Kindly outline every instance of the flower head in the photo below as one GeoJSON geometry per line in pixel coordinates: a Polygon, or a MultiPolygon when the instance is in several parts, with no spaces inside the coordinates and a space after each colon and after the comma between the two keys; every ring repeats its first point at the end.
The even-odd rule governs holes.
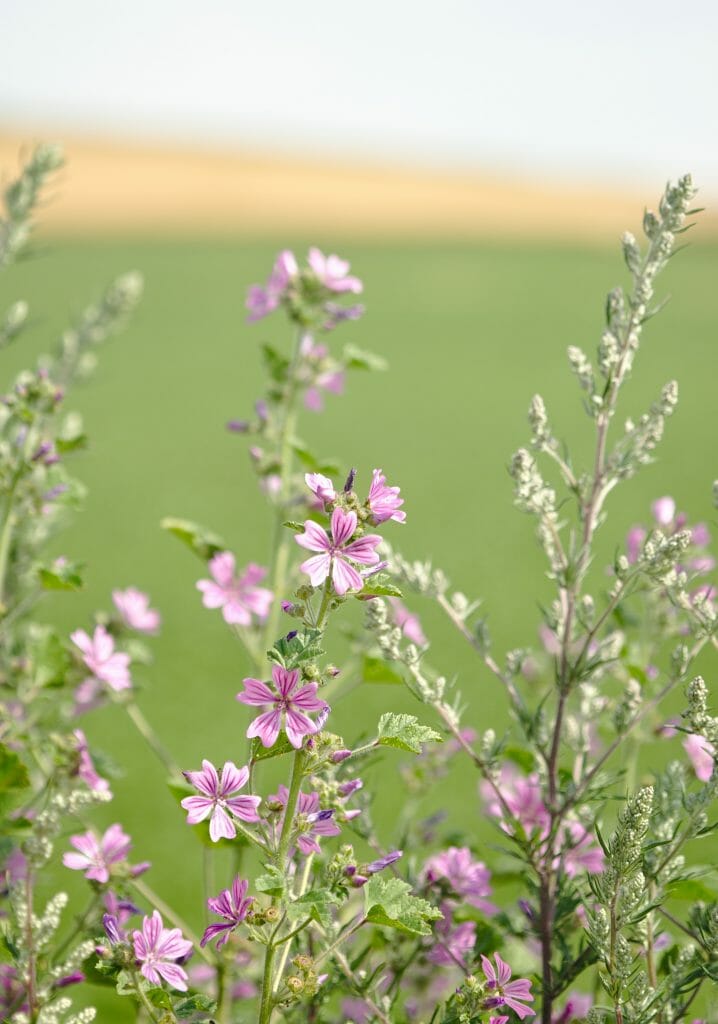
{"type": "Polygon", "coordinates": [[[125,590],[113,590],[112,595],[113,602],[126,626],[139,632],[150,634],[157,634],[161,623],[161,617],[158,611],[149,607],[149,598],[147,594],[133,587],[129,587],[125,590]]]}
{"type": "Polygon", "coordinates": [[[318,553],[301,564],[300,569],[308,575],[313,586],[318,587],[331,575],[335,591],[339,596],[351,589],[362,590],[364,580],[352,563],[370,566],[378,565],[380,559],[375,549],[382,539],[379,535],[368,535],[352,540],[357,527],[357,513],[337,507],[332,513],[330,535],[316,523],[311,520],[305,521],[305,532],[295,536],[296,542],[302,547],[318,553]]]}
{"type": "Polygon", "coordinates": [[[110,794],[109,782],[98,774],[91,757],[84,732],[77,728],[74,732],[77,748],[78,759],[77,770],[77,775],[93,792],[110,794]]]}
{"type": "Polygon", "coordinates": [[[249,311],[248,322],[252,323],[268,315],[279,307],[285,295],[288,285],[298,276],[298,266],[294,254],[288,250],[283,250],[278,254],[268,280],[265,286],[254,285],[250,287],[246,302],[246,307],[249,311]]]}
{"type": "Polygon", "coordinates": [[[63,854],[63,864],[70,869],[84,871],[86,878],[105,884],[109,881],[112,865],[125,861],[131,847],[130,837],[124,833],[119,824],[112,824],[100,838],[92,831],[70,837],[70,842],[77,852],[71,852],[63,854]]]}
{"type": "Polygon", "coordinates": [[[487,988],[490,994],[484,1002],[485,1009],[491,1009],[506,1006],[514,1011],[521,1019],[536,1013],[524,1003],[533,1001],[534,997],[530,992],[531,982],[525,978],[510,982],[512,971],[508,964],[498,954],[494,953],[495,967],[485,955],[481,956],[482,967],[487,983],[487,988]]]}
{"type": "Polygon", "coordinates": [[[451,847],[431,857],[425,864],[423,874],[428,883],[435,883],[444,879],[456,895],[463,901],[489,915],[496,913],[497,907],[485,898],[491,894],[490,872],[483,863],[473,859],[471,852],[468,848],[451,847]]]}
{"type": "Polygon", "coordinates": [[[356,277],[349,275],[350,263],[334,254],[326,256],[316,247],[311,247],[308,254],[308,262],[311,269],[321,284],[330,291],[337,293],[344,293],[349,292],[358,294],[363,291],[362,282],[356,277]]]}
{"type": "Polygon", "coordinates": [[[683,746],[691,761],[697,778],[702,782],[708,782],[713,774],[716,753],[714,745],[703,736],[696,734],[689,734],[683,741],[683,746]]]}
{"type": "Polygon", "coordinates": [[[271,689],[267,683],[250,677],[243,679],[245,690],[237,695],[237,700],[247,705],[258,706],[272,705],[271,709],[259,715],[249,726],[246,734],[248,738],[258,737],[266,748],[272,747],[283,727],[292,746],[298,749],[302,746],[304,736],[316,733],[321,727],[307,716],[307,712],[328,712],[330,706],[317,698],[317,683],[301,684],[298,670],[288,670],[276,664],[272,666],[272,679],[275,689],[271,689]]]}
{"type": "MultiPolygon", "coordinates": [[[[296,843],[302,854],[321,853],[318,838],[340,835],[341,829],[334,820],[334,810],[320,810],[319,795],[315,792],[308,794],[300,792],[298,798],[293,826],[296,833],[296,843]]],[[[289,793],[285,785],[280,785],[277,793],[269,798],[270,802],[282,804],[285,808],[289,793]]]]}
{"type": "Polygon", "coordinates": [[[202,947],[217,937],[216,949],[221,949],[227,942],[231,933],[241,924],[254,901],[253,897],[246,898],[248,882],[236,876],[230,889],[223,890],[217,897],[209,898],[206,904],[213,913],[223,918],[225,922],[210,924],[206,929],[200,943],[202,947]]]}
{"type": "Polygon", "coordinates": [[[91,673],[76,690],[76,700],[82,705],[93,701],[103,684],[117,692],[130,688],[132,684],[129,671],[130,655],[115,651],[114,639],[101,624],[95,628],[92,638],[84,630],[76,630],[71,635],[72,642],[80,649],[84,663],[91,673]]]}
{"type": "Polygon", "coordinates": [[[133,932],[133,940],[135,956],[139,962],[142,975],[153,984],[161,985],[163,978],[172,987],[180,991],[187,991],[187,974],[177,962],[186,958],[192,952],[192,943],[184,938],[179,928],[165,929],[159,912],[155,910],[151,917],[144,917],[141,931],[137,930],[133,932]]]}
{"type": "Polygon", "coordinates": [[[422,629],[419,617],[410,611],[398,597],[389,597],[388,601],[394,623],[410,641],[418,647],[425,647],[428,641],[422,629]]]}
{"type": "Polygon", "coordinates": [[[451,908],[446,904],[442,904],[442,911],[445,917],[436,924],[434,931],[435,942],[428,954],[428,958],[432,963],[442,966],[450,967],[463,966],[467,955],[473,950],[476,937],[476,924],[472,921],[467,921],[454,926],[451,916],[451,908]]]}
{"type": "Polygon", "coordinates": [[[201,822],[210,816],[209,838],[216,843],[220,838],[234,839],[237,832],[231,816],[246,822],[255,822],[259,820],[257,810],[261,797],[249,795],[236,796],[249,780],[249,771],[247,767],[237,768],[233,762],[225,762],[220,777],[212,763],[204,758],[201,771],[188,771],[183,773],[187,779],[202,795],[185,797],[180,804],[188,812],[187,823],[193,825],[201,822]]]}
{"type": "Polygon", "coordinates": [[[266,620],[273,597],[272,590],[257,586],[266,576],[266,570],[251,562],[239,576],[235,575],[236,562],[233,554],[227,551],[216,554],[210,561],[208,567],[212,580],[202,579],[197,582],[197,587],[203,594],[203,605],[207,608],[222,608],[223,617],[228,624],[248,626],[252,623],[252,614],[260,621],[266,620]]]}
{"type": "Polygon", "coordinates": [[[400,506],[404,504],[404,499],[399,497],[400,487],[386,485],[386,478],[381,469],[374,469],[369,492],[366,503],[371,511],[375,526],[390,519],[403,524],[406,519],[406,513],[400,510],[400,506]]]}
{"type": "Polygon", "coordinates": [[[601,847],[594,841],[591,833],[580,822],[570,821],[565,824],[562,835],[565,843],[563,854],[563,866],[568,877],[574,877],[580,872],[584,870],[591,874],[603,873],[605,866],[605,856],[601,847]]]}

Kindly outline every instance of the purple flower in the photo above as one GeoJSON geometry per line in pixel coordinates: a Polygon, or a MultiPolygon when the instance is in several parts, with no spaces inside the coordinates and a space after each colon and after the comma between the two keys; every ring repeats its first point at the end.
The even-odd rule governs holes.
{"type": "Polygon", "coordinates": [[[307,485],[321,503],[324,504],[334,501],[337,496],[334,486],[331,480],[322,474],[316,473],[307,473],[304,478],[307,485]]]}
{"type": "Polygon", "coordinates": [[[272,709],[261,714],[250,724],[246,734],[248,738],[258,737],[265,748],[272,747],[283,727],[291,744],[297,749],[301,747],[304,736],[316,733],[321,727],[307,716],[306,712],[328,712],[330,706],[317,698],[317,683],[300,684],[298,670],[288,670],[276,664],[272,666],[272,679],[276,690],[272,690],[267,683],[250,677],[243,680],[245,690],[237,695],[237,700],[249,706],[273,705],[272,709]]]}
{"type": "Polygon", "coordinates": [[[573,992],[568,995],[564,1008],[553,1016],[553,1024],[569,1024],[573,1021],[581,1021],[586,1017],[593,1004],[593,1000],[589,995],[573,992]]]}
{"type": "Polygon", "coordinates": [[[134,951],[144,977],[155,985],[161,985],[163,978],[172,987],[180,991],[187,991],[187,974],[175,961],[188,957],[192,950],[192,943],[184,938],[179,928],[165,929],[159,912],[155,910],[151,917],[144,917],[141,931],[136,930],[133,934],[134,951]]]}
{"type": "Polygon", "coordinates": [[[470,851],[467,847],[457,848],[453,846],[431,857],[425,864],[423,873],[427,882],[434,883],[442,879],[446,881],[457,896],[463,901],[489,915],[497,913],[497,907],[486,899],[490,894],[491,890],[490,882],[491,874],[483,863],[474,860],[470,851]]]}
{"type": "Polygon", "coordinates": [[[225,919],[223,923],[210,924],[206,929],[200,943],[202,947],[218,936],[215,948],[219,950],[226,944],[231,933],[241,924],[254,901],[253,897],[246,898],[248,882],[236,876],[230,889],[223,890],[218,896],[207,900],[207,905],[212,912],[225,919]]]}
{"type": "Polygon", "coordinates": [[[387,600],[390,604],[392,617],[395,624],[410,641],[419,647],[423,647],[427,645],[428,641],[422,629],[419,617],[408,609],[399,598],[391,597],[387,600]]]}
{"type": "Polygon", "coordinates": [[[295,536],[296,541],[301,547],[320,553],[300,564],[300,569],[308,575],[313,586],[318,587],[331,575],[335,591],[339,596],[351,589],[362,590],[364,580],[351,562],[369,566],[378,564],[379,558],[375,550],[382,538],[378,535],[367,535],[352,541],[357,525],[357,513],[337,507],[332,513],[331,526],[331,537],[316,523],[310,520],[305,521],[305,533],[295,536]]]}
{"type": "Polygon", "coordinates": [[[95,792],[105,792],[110,793],[110,787],[108,781],[100,776],[95,769],[84,732],[77,728],[74,733],[77,744],[78,761],[77,774],[85,783],[89,789],[95,792]]]}
{"type": "Polygon", "coordinates": [[[308,264],[322,285],[330,291],[337,293],[353,292],[357,294],[362,292],[363,288],[362,282],[358,278],[349,275],[350,263],[333,254],[326,256],[316,247],[311,247],[308,254],[308,264]]]}
{"type": "Polygon", "coordinates": [[[712,776],[714,768],[715,746],[703,736],[695,734],[689,734],[683,741],[683,746],[691,761],[697,778],[702,782],[708,782],[712,776]]]}
{"type": "Polygon", "coordinates": [[[283,250],[278,255],[269,278],[265,286],[253,285],[249,289],[245,307],[250,311],[246,321],[252,323],[268,315],[279,307],[288,286],[298,275],[298,267],[294,254],[288,250],[283,250]]]}
{"type": "Polygon", "coordinates": [[[112,599],[125,625],[139,632],[150,634],[157,634],[161,623],[161,617],[158,611],[149,607],[149,596],[134,587],[130,587],[125,590],[113,590],[112,599]]]}
{"type": "Polygon", "coordinates": [[[574,821],[566,823],[563,832],[563,837],[566,844],[563,851],[563,859],[564,869],[568,877],[574,877],[580,872],[584,870],[591,874],[603,873],[605,866],[605,858],[602,848],[594,842],[591,833],[579,822],[574,821]]]}
{"type": "MultiPolygon", "coordinates": [[[[293,826],[297,833],[296,841],[300,851],[306,855],[313,853],[321,853],[318,838],[323,836],[328,837],[339,835],[341,830],[333,819],[334,810],[320,810],[319,795],[315,792],[308,794],[300,792],[298,798],[296,812],[293,826]]],[[[286,807],[288,791],[284,785],[280,785],[278,793],[270,797],[270,801],[280,803],[286,807]]]]}
{"type": "MultiPolygon", "coordinates": [[[[540,782],[536,772],[523,777],[511,764],[504,764],[501,769],[498,788],[502,795],[504,803],[500,802],[493,787],[484,781],[481,785],[481,794],[486,802],[487,812],[500,819],[505,819],[505,804],[512,816],[520,823],[527,835],[539,832],[542,836],[546,835],[549,827],[550,817],[542,798],[540,782]]],[[[501,827],[508,833],[513,833],[513,823],[502,820],[501,827]]]]}
{"type": "Polygon", "coordinates": [[[76,699],[79,704],[89,704],[95,697],[102,684],[117,692],[131,688],[132,684],[129,672],[130,656],[125,653],[115,651],[114,640],[103,626],[99,625],[95,629],[92,639],[84,630],[76,630],[71,635],[71,640],[82,652],[82,660],[92,674],[82,682],[76,691],[76,699]]]}
{"type": "Polygon", "coordinates": [[[113,864],[125,861],[131,847],[130,837],[124,833],[119,824],[113,824],[105,832],[101,839],[92,831],[70,837],[70,842],[77,852],[64,853],[63,864],[70,869],[84,871],[86,878],[105,884],[109,881],[111,868],[113,864]]]}
{"type": "Polygon", "coordinates": [[[496,1008],[506,1006],[513,1010],[521,1019],[536,1014],[534,1010],[523,1004],[533,1001],[534,997],[530,992],[531,982],[526,979],[511,981],[512,971],[508,964],[498,954],[494,953],[496,968],[485,955],[481,956],[482,968],[487,981],[487,989],[493,994],[483,1003],[486,1009],[496,1008]]]}
{"type": "Polygon", "coordinates": [[[385,869],[400,859],[403,855],[403,851],[395,850],[369,863],[366,867],[366,873],[370,875],[376,874],[385,869]]]}
{"type": "Polygon", "coordinates": [[[204,758],[201,771],[188,771],[183,773],[187,779],[202,795],[186,797],[181,802],[181,806],[188,811],[187,823],[193,825],[200,823],[211,815],[209,833],[212,841],[217,842],[221,838],[234,839],[237,833],[230,814],[240,820],[247,822],[258,822],[257,807],[261,801],[260,797],[251,795],[235,796],[246,784],[250,775],[247,767],[237,768],[235,764],[229,761],[224,764],[220,778],[213,764],[204,758]]]}
{"type": "Polygon", "coordinates": [[[365,307],[361,304],[356,304],[348,307],[344,307],[334,302],[325,302],[323,308],[327,318],[323,325],[324,331],[330,331],[343,322],[348,321],[355,321],[361,318],[365,311],[365,307]]]}
{"type": "Polygon", "coordinates": [[[234,555],[228,551],[216,554],[210,561],[208,567],[212,580],[199,580],[196,585],[203,594],[203,605],[207,608],[221,608],[226,623],[250,626],[254,614],[261,622],[267,617],[273,597],[271,590],[257,586],[266,576],[266,570],[252,562],[245,568],[239,577],[235,576],[236,563],[234,555]]]}
{"type": "Polygon", "coordinates": [[[406,512],[400,511],[400,507],[405,500],[399,497],[400,487],[386,485],[386,478],[380,469],[374,469],[367,502],[373,516],[374,524],[378,525],[383,522],[390,519],[403,524],[406,519],[406,512]]]}
{"type": "Polygon", "coordinates": [[[476,924],[472,921],[467,921],[454,926],[452,922],[450,908],[445,904],[441,907],[445,917],[438,922],[435,928],[435,943],[428,954],[428,959],[435,964],[448,967],[463,966],[466,956],[473,950],[476,937],[476,924]]]}

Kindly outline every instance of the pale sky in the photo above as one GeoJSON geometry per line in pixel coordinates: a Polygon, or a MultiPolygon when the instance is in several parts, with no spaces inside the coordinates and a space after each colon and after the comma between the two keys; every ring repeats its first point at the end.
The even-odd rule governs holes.
{"type": "Polygon", "coordinates": [[[658,184],[689,169],[703,189],[718,193],[718,2],[705,0],[682,6],[663,0],[546,0],[492,0],[363,0],[359,3],[323,0],[191,0],[0,0],[0,126],[93,132],[108,135],[219,143],[233,147],[482,170],[518,176],[658,184]]]}

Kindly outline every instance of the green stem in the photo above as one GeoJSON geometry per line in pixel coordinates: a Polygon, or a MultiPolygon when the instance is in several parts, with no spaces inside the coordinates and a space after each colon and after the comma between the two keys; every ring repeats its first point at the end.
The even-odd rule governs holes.
{"type": "Polygon", "coordinates": [[[280,870],[285,870],[287,857],[290,844],[294,816],[304,773],[305,753],[302,748],[295,752],[289,791],[285,808],[284,818],[277,851],[277,862],[280,870]]]}
{"type": "Polygon", "coordinates": [[[137,971],[133,971],[133,976],[135,984],[136,993],[150,1020],[156,1024],[157,1024],[158,1018],[152,1005],[142,987],[141,977],[137,971]]]}
{"type": "MultiPolygon", "coordinates": [[[[275,945],[284,945],[277,967],[274,983],[274,991],[276,992],[285,969],[291,946],[290,940],[311,922],[311,917],[287,935],[283,936],[275,945]]],[[[306,859],[296,896],[301,896],[305,893],[310,877],[314,854],[310,854],[306,859]]]]}
{"type": "Polygon", "coordinates": [[[271,941],[266,948],[263,974],[261,1000],[258,1024],[270,1024],[273,1008],[272,981],[274,954],[276,948],[271,941]]]}
{"type": "Polygon", "coordinates": [[[167,770],[171,776],[180,776],[182,773],[180,768],[166,749],[138,706],[133,700],[120,702],[138,731],[153,752],[167,770]]]}

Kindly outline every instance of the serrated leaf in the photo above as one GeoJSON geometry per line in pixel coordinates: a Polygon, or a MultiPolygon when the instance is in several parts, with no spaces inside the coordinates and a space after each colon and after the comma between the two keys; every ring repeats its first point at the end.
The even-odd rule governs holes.
{"type": "Polygon", "coordinates": [[[48,590],[55,590],[76,591],[82,588],[83,582],[79,564],[64,561],[60,562],[56,561],[49,566],[38,566],[38,575],[42,588],[48,590]]]}
{"type": "Polygon", "coordinates": [[[191,521],[173,517],[164,517],[160,523],[160,527],[178,538],[204,561],[208,561],[217,553],[228,550],[228,546],[220,536],[207,528],[191,521]]]}
{"type": "Polygon", "coordinates": [[[331,890],[320,889],[310,891],[297,898],[287,908],[287,913],[290,918],[294,919],[308,916],[326,928],[331,922],[329,907],[335,905],[339,905],[341,901],[331,890]]]}
{"type": "Polygon", "coordinates": [[[275,743],[270,748],[265,748],[258,737],[253,738],[251,745],[251,751],[250,760],[254,763],[265,760],[284,755],[288,753],[295,752],[295,749],[289,741],[285,733],[282,732],[275,743]]]}
{"type": "Polygon", "coordinates": [[[22,794],[30,785],[29,775],[26,767],[16,753],[8,748],[5,744],[0,743],[0,811],[8,810],[19,800],[22,794]]]}
{"type": "Polygon", "coordinates": [[[383,581],[380,579],[369,578],[361,591],[353,595],[360,600],[365,600],[372,597],[397,597],[401,598],[403,595],[402,591],[392,583],[383,581]]]}
{"type": "Polygon", "coordinates": [[[153,1006],[172,1011],[172,1003],[168,992],[160,987],[156,986],[147,990],[146,995],[153,1006]]]}
{"type": "Polygon", "coordinates": [[[364,682],[374,684],[403,684],[404,680],[400,673],[393,668],[385,661],[381,658],[365,655],[362,664],[362,677],[364,682]]]}
{"type": "Polygon", "coordinates": [[[442,913],[425,900],[411,895],[411,885],[397,878],[383,879],[375,874],[364,887],[366,919],[375,924],[393,928],[402,932],[418,935],[431,935],[431,928],[429,922],[442,919],[442,913]]]}
{"type": "Polygon", "coordinates": [[[443,737],[432,728],[420,724],[415,716],[404,714],[387,713],[381,716],[378,727],[378,735],[377,744],[416,753],[421,753],[423,744],[433,742],[443,742],[443,737]]]}
{"type": "Polygon", "coordinates": [[[255,882],[255,890],[266,893],[272,896],[281,896],[285,888],[285,878],[282,872],[276,866],[269,864],[265,864],[265,874],[259,876],[255,882]]]}
{"type": "Polygon", "coordinates": [[[216,1001],[205,995],[197,993],[178,1001],[173,1008],[174,1014],[178,1020],[192,1021],[196,1024],[212,1021],[217,1006],[216,1001]]]}
{"type": "Polygon", "coordinates": [[[295,532],[299,533],[304,531],[305,527],[304,523],[299,522],[291,520],[287,520],[282,523],[282,526],[291,530],[295,532]]]}
{"type": "Polygon", "coordinates": [[[348,369],[357,369],[371,371],[384,371],[388,369],[388,362],[382,357],[376,354],[362,349],[350,343],[345,346],[343,352],[343,361],[348,369]]]}
{"type": "Polygon", "coordinates": [[[270,660],[288,669],[293,669],[303,663],[314,660],[322,656],[324,652],[320,644],[322,631],[312,628],[304,630],[292,631],[284,637],[277,641],[274,646],[267,654],[270,660]]]}

